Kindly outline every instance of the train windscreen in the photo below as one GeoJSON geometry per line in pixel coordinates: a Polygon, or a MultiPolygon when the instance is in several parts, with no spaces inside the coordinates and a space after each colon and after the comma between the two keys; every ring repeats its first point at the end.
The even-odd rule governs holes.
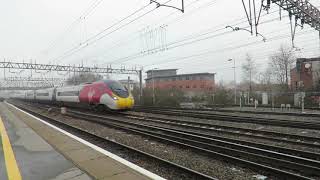
{"type": "Polygon", "coordinates": [[[126,87],[121,84],[120,82],[114,81],[106,81],[106,83],[113,92],[118,96],[123,98],[127,98],[129,95],[129,93],[126,87]]]}

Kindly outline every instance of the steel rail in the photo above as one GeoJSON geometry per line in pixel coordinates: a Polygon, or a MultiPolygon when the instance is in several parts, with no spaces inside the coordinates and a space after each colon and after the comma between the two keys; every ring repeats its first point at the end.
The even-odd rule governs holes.
{"type": "Polygon", "coordinates": [[[276,119],[258,118],[252,117],[248,117],[229,115],[225,115],[195,112],[190,112],[174,110],[158,110],[150,109],[146,110],[140,109],[139,110],[135,109],[135,111],[139,112],[147,112],[151,113],[168,115],[179,116],[184,116],[196,118],[207,119],[232,122],[247,123],[251,123],[269,125],[285,127],[300,128],[307,129],[320,130],[320,122],[318,123],[311,122],[293,121],[276,119]]]}
{"type": "MultiPolygon", "coordinates": [[[[220,141],[220,143],[225,144],[226,143],[232,146],[234,146],[251,149],[251,152],[246,152],[242,150],[237,150],[216,145],[203,143],[198,141],[195,142],[198,146],[195,146],[195,144],[190,144],[190,140],[185,139],[174,136],[168,136],[170,135],[156,133],[155,131],[147,131],[145,127],[152,128],[154,130],[159,131],[159,128],[144,125],[121,121],[111,118],[106,117],[89,115],[84,113],[76,113],[72,112],[73,115],[69,114],[70,117],[82,119],[90,121],[94,121],[102,125],[110,125],[119,128],[123,130],[129,130],[137,132],[137,130],[140,134],[149,135],[153,135],[152,137],[182,145],[204,152],[210,153],[210,155],[219,156],[225,158],[233,160],[237,159],[236,161],[241,164],[245,164],[250,166],[250,167],[254,164],[255,167],[260,166],[258,167],[266,170],[267,168],[269,172],[275,173],[278,175],[282,176],[286,173],[286,176],[300,176],[300,175],[285,171],[273,168],[272,167],[250,161],[236,157],[233,157],[235,152],[238,156],[240,154],[244,155],[244,154],[253,156],[262,160],[276,161],[276,163],[273,163],[273,166],[279,166],[281,167],[289,165],[289,169],[293,170],[300,171],[300,173],[306,173],[311,175],[318,174],[319,168],[317,168],[320,162],[308,159],[296,157],[288,155],[250,147],[228,142],[224,142],[220,141]],[[278,159],[283,156],[291,158],[291,160],[296,158],[305,163],[308,163],[309,165],[300,164],[295,162],[293,162],[286,160],[278,159]],[[140,129],[124,127],[123,128],[123,123],[134,125],[142,127],[140,129]],[[252,152],[257,152],[259,151],[268,154],[272,154],[275,156],[271,158],[267,156],[259,154],[255,154],[252,152]],[[203,146],[200,146],[200,144],[204,144],[211,147],[211,149],[204,148],[203,146]],[[118,121],[118,123],[122,123],[121,125],[114,123],[109,122],[112,121],[118,121]],[[220,152],[216,150],[218,147],[221,151],[220,152]],[[183,139],[183,141],[178,141],[178,139],[183,139]],[[227,150],[230,154],[225,154],[227,150]],[[185,143],[189,140],[189,144],[185,143]]],[[[166,129],[161,130],[166,133],[170,132],[166,129]]],[[[219,142],[219,140],[209,139],[213,141],[219,142]]],[[[175,132],[179,134],[187,135],[180,132],[175,132]]],[[[188,134],[188,136],[196,137],[196,136],[188,134]]],[[[205,139],[202,136],[201,139],[205,139]]]]}
{"type": "MultiPolygon", "coordinates": [[[[289,112],[283,112],[265,111],[260,111],[242,110],[223,109],[222,108],[218,106],[211,108],[210,106],[208,109],[204,108],[195,108],[189,109],[191,108],[186,108],[168,107],[169,106],[162,107],[152,106],[150,107],[135,105],[136,110],[137,109],[141,108],[148,109],[168,109],[183,110],[188,111],[193,110],[191,111],[210,112],[234,112],[245,113],[258,114],[277,115],[295,116],[308,117],[320,117],[320,112],[319,114],[315,113],[307,113],[289,112]]],[[[319,108],[308,108],[311,110],[320,110],[319,108]]],[[[296,108],[291,108],[294,109],[298,109],[296,108]]],[[[269,107],[270,109],[272,108],[270,107],[269,107]]]]}
{"type": "MultiPolygon", "coordinates": [[[[184,132],[195,134],[203,136],[222,140],[236,143],[241,144],[252,146],[259,148],[263,148],[269,150],[297,155],[302,157],[314,159],[320,159],[320,154],[306,151],[303,151],[281,147],[271,145],[267,145],[259,143],[242,140],[233,139],[204,133],[197,133],[195,132],[178,129],[174,129],[174,130],[184,132]]],[[[221,130],[217,130],[209,128],[204,128],[202,123],[201,125],[203,126],[199,127],[195,126],[191,126],[191,128],[199,129],[201,130],[205,130],[216,131],[220,133],[226,133],[221,130]]],[[[290,144],[291,143],[295,143],[301,145],[316,147],[317,147],[318,149],[319,145],[315,144],[312,144],[308,143],[308,144],[300,142],[289,141],[290,144]]],[[[162,119],[161,123],[166,123],[172,125],[172,124],[163,121],[168,121],[172,120],[173,121],[180,122],[180,120],[176,120],[172,119],[156,117],[155,119],[162,119]]],[[[294,137],[298,137],[301,139],[307,138],[316,139],[320,143],[320,139],[315,137],[303,136],[293,135],[294,137]]],[[[262,136],[257,136],[255,137],[261,138],[265,138],[270,140],[274,140],[275,139],[278,141],[288,142],[288,141],[274,138],[272,139],[262,136]]],[[[234,134],[235,135],[244,135],[248,137],[252,137],[252,135],[237,133],[229,132],[234,134]]],[[[144,122],[156,121],[150,119],[149,120],[150,116],[145,116],[148,118],[142,121],[146,121],[144,122]]],[[[129,116],[125,113],[120,113],[120,114],[125,116],[132,119],[132,117],[129,116]]],[[[179,123],[178,126],[181,126],[188,127],[188,125],[179,123]]],[[[38,108],[45,109],[47,110],[46,107],[37,105],[38,108]]],[[[69,112],[80,113],[77,111],[68,109],[69,112]]],[[[198,124],[200,122],[190,122],[188,121],[186,122],[198,124]]],[[[135,115],[133,116],[143,117],[145,117],[141,115],[135,115]]],[[[262,133],[258,130],[252,130],[260,133],[262,133]]],[[[58,110],[57,106],[52,108],[54,108],[58,110]]],[[[272,133],[274,132],[267,131],[265,132],[272,133]]],[[[209,126],[208,124],[204,124],[205,126],[209,126]]],[[[276,133],[277,135],[279,134],[283,135],[280,133],[276,133]]],[[[287,135],[292,135],[290,134],[284,134],[287,135]]],[[[134,120],[137,120],[135,117],[134,120]]],[[[221,127],[220,125],[217,127],[221,127]]],[[[237,130],[240,128],[236,128],[237,130]]],[[[142,119],[137,119],[140,120],[142,120],[142,119]]],[[[114,115],[120,115],[116,114],[114,115]]],[[[157,126],[160,127],[162,126],[157,126]]]]}
{"type": "MultiPolygon", "coordinates": [[[[141,134],[148,135],[163,140],[171,142],[173,141],[182,143],[182,145],[203,151],[209,153],[217,155],[216,153],[224,153],[229,152],[229,154],[223,154],[225,155],[242,156],[244,155],[253,157],[255,159],[259,159],[265,161],[272,162],[276,161],[276,163],[271,166],[276,166],[284,168],[286,166],[290,166],[289,169],[293,170],[298,171],[303,174],[314,175],[319,175],[320,169],[318,168],[320,162],[302,158],[291,156],[285,155],[287,154],[277,153],[256,148],[248,147],[252,150],[248,152],[244,151],[248,149],[235,150],[235,146],[239,146],[239,144],[227,143],[232,146],[228,147],[224,147],[207,143],[206,141],[209,140],[217,142],[218,141],[214,139],[210,139],[206,137],[201,137],[194,134],[183,133],[172,130],[151,126],[121,121],[122,125],[119,125],[105,121],[101,121],[101,119],[105,120],[118,121],[113,118],[109,118],[101,116],[70,111],[73,113],[78,115],[69,115],[69,116],[95,122],[103,125],[112,126],[124,130],[137,132],[141,134]],[[140,126],[141,129],[124,127],[123,128],[123,123],[131,125],[140,126]],[[195,140],[189,140],[195,138],[195,137],[206,140],[203,142],[199,141],[199,139],[195,140]],[[155,133],[154,130],[158,132],[160,130],[164,131],[164,134],[155,133]],[[299,161],[291,162],[292,158],[300,159],[299,161]],[[280,159],[282,155],[291,159],[280,159]],[[262,154],[253,154],[258,151],[262,151],[262,154]],[[146,127],[152,130],[147,132],[146,127]],[[186,136],[190,139],[181,138],[186,136]],[[97,118],[100,120],[93,120],[93,118],[97,118]],[[270,153],[274,155],[270,158],[270,153]],[[174,131],[174,135],[167,135],[173,133],[174,131]],[[179,137],[180,134],[183,137],[179,137]]],[[[280,174],[285,172],[290,174],[294,174],[287,171],[273,171],[280,174]]],[[[223,145],[227,144],[223,141],[223,145]]],[[[239,159],[242,160],[247,160],[245,159],[239,159]]],[[[259,164],[263,166],[263,164],[259,164]]],[[[241,147],[244,148],[244,146],[241,147]]]]}
{"type": "Polygon", "coordinates": [[[151,161],[158,161],[163,164],[167,166],[171,167],[177,170],[182,173],[186,173],[196,178],[207,180],[218,180],[215,178],[188,168],[175,163],[164,159],[153,155],[151,154],[121,143],[113,141],[89,132],[77,127],[70,125],[66,123],[63,123],[63,121],[56,120],[52,118],[33,111],[23,107],[21,105],[13,104],[15,106],[29,113],[49,122],[59,126],[61,128],[68,131],[73,131],[78,133],[76,134],[81,134],[81,136],[85,136],[89,138],[91,142],[93,138],[97,140],[101,143],[102,142],[106,142],[111,143],[123,149],[125,149],[132,152],[145,157],[151,159],[151,161]]]}
{"type": "Polygon", "coordinates": [[[274,132],[273,131],[259,130],[245,128],[228,126],[224,125],[219,125],[208,123],[194,121],[190,121],[179,119],[168,118],[151,116],[150,114],[142,115],[123,113],[120,114],[129,118],[142,121],[155,122],[160,123],[182,127],[195,129],[200,130],[215,131],[215,132],[241,136],[251,137],[282,142],[295,144],[298,145],[302,145],[316,148],[320,148],[320,138],[316,137],[309,136],[305,136],[293,134],[274,132]],[[274,137],[280,137],[285,138],[291,138],[296,140],[292,140],[275,138],[274,137]],[[311,143],[301,142],[303,141],[313,142],[311,143]],[[241,134],[239,131],[245,132],[241,134]],[[266,137],[271,135],[272,137],[266,137]],[[268,136],[261,136],[266,135],[268,136]]]}

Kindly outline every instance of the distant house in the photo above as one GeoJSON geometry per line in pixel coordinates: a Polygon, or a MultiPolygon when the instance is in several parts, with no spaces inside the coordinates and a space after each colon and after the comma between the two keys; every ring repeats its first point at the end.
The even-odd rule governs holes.
{"type": "Polygon", "coordinates": [[[119,82],[125,86],[125,87],[131,91],[134,89],[139,87],[139,82],[132,80],[124,79],[126,80],[119,80],[119,82]]]}
{"type": "Polygon", "coordinates": [[[204,93],[213,92],[215,88],[215,73],[205,73],[183,74],[177,74],[177,69],[164,69],[160,70],[151,70],[147,71],[146,86],[147,88],[170,89],[178,89],[184,92],[188,96],[193,97],[191,96],[203,95],[204,93]]]}
{"type": "Polygon", "coordinates": [[[300,90],[298,89],[309,90],[314,89],[320,86],[320,58],[298,58],[296,62],[296,67],[292,69],[290,73],[291,77],[291,86],[292,90],[300,90]]]}

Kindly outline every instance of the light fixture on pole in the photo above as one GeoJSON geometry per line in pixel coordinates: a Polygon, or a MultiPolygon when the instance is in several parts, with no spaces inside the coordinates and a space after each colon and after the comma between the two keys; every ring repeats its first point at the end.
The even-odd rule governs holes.
{"type": "Polygon", "coordinates": [[[152,68],[151,72],[152,74],[152,88],[153,96],[152,101],[153,99],[153,105],[155,105],[155,90],[154,77],[154,70],[158,69],[156,68],[152,68]]]}
{"type": "Polygon", "coordinates": [[[236,93],[237,89],[236,91],[236,70],[235,59],[228,59],[228,61],[233,61],[234,65],[232,68],[234,69],[234,103],[237,104],[236,93]]]}

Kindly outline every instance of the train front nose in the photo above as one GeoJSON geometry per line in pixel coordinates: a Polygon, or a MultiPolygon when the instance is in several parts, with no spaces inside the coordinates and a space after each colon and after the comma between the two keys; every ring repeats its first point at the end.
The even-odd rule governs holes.
{"type": "Polygon", "coordinates": [[[131,109],[133,107],[134,103],[134,99],[131,97],[127,97],[129,98],[119,98],[117,101],[117,105],[118,109],[131,109]]]}

